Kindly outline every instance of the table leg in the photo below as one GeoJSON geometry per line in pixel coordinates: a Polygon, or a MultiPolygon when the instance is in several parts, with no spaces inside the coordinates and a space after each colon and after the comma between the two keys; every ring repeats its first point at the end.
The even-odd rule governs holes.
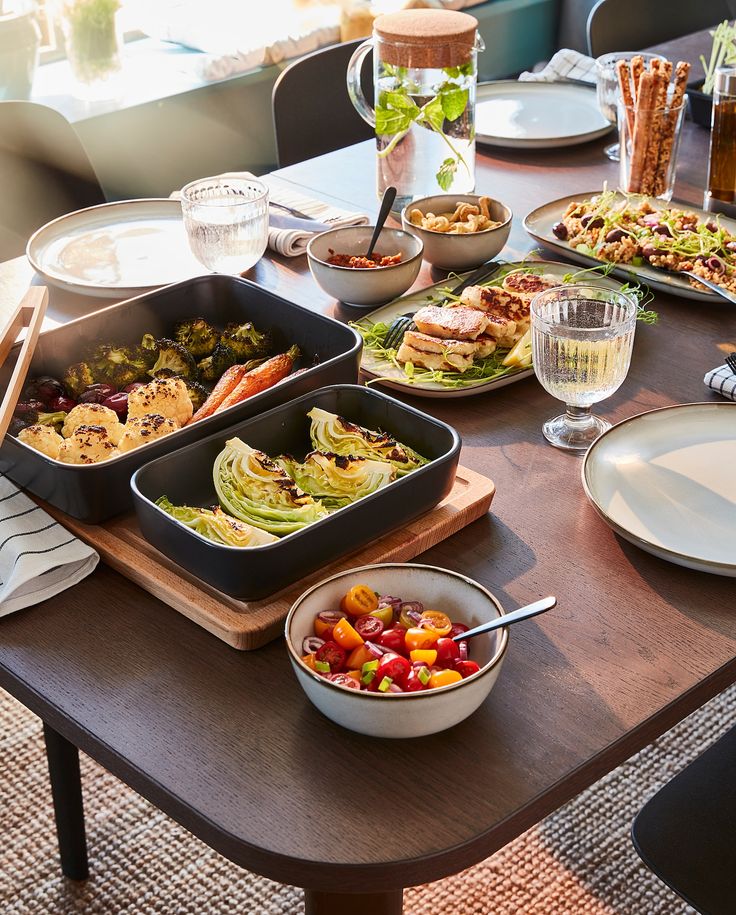
{"type": "Polygon", "coordinates": [[[78,748],[44,722],[44,735],[54,808],[62,871],[65,876],[77,880],[87,879],[88,875],[88,864],[78,748]]]}
{"type": "Polygon", "coordinates": [[[402,915],[403,909],[403,891],[399,890],[384,893],[356,894],[328,893],[305,889],[305,915],[402,915]]]}

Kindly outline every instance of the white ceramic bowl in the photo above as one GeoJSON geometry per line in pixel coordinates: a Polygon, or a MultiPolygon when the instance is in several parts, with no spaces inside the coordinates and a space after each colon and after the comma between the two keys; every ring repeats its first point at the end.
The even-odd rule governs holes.
{"type": "Polygon", "coordinates": [[[505,245],[509,235],[512,221],[512,212],[508,207],[493,199],[490,209],[492,220],[502,223],[497,227],[474,233],[454,234],[425,229],[410,222],[409,213],[414,209],[419,209],[423,214],[432,213],[436,215],[454,212],[458,203],[465,202],[479,205],[480,195],[456,195],[448,194],[420,198],[407,205],[401,213],[403,228],[421,239],[424,245],[424,259],[438,268],[458,271],[474,268],[498,255],[505,245]]]}
{"type": "Polygon", "coordinates": [[[313,672],[301,659],[303,638],[313,634],[313,621],[319,611],[338,607],[340,600],[350,587],[362,582],[381,594],[390,594],[408,600],[420,600],[426,607],[443,611],[455,622],[461,622],[471,627],[502,615],[504,611],[495,597],[478,583],[455,572],[435,567],[416,564],[386,563],[364,566],[339,573],[313,586],[298,599],[291,609],[285,624],[285,637],[290,660],[298,680],[311,702],[327,717],[350,730],[376,737],[399,738],[422,736],[442,731],[464,720],[482,704],[496,682],[508,644],[507,629],[475,637],[469,644],[471,658],[480,665],[480,671],[457,683],[434,689],[412,693],[375,693],[342,687],[313,672]]]}
{"type": "Polygon", "coordinates": [[[372,307],[389,301],[403,294],[414,282],[421,266],[423,246],[422,241],[414,235],[399,229],[383,228],[374,250],[384,255],[402,254],[402,260],[398,264],[379,268],[353,268],[337,266],[329,263],[330,249],[337,254],[363,255],[367,250],[374,226],[356,226],[335,229],[314,236],[308,244],[307,251],[308,263],[314,279],[324,291],[338,300],[352,305],[372,307]]]}

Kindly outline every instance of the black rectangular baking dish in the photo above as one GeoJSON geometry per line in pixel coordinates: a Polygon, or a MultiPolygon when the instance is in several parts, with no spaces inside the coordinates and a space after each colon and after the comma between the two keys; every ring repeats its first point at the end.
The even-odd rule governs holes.
{"type": "MultiPolygon", "coordinates": [[[[89,465],[71,465],[50,459],[7,434],[0,448],[0,471],[24,488],[76,518],[96,524],[131,507],[132,501],[129,483],[131,474],[144,463],[243,419],[254,416],[317,387],[335,383],[351,383],[357,380],[362,342],[356,331],[335,320],[297,305],[249,281],[235,277],[213,274],[179,283],[118,303],[40,335],[28,377],[44,374],[61,376],[69,364],[79,361],[89,346],[99,342],[139,343],[144,332],[170,337],[178,320],[199,316],[222,328],[227,322],[250,320],[260,329],[270,329],[274,335],[275,351],[280,353],[296,342],[302,353],[299,365],[308,369],[237,405],[108,462],[89,465]]],[[[4,392],[20,347],[16,346],[0,372],[0,386],[4,392]]]]}
{"type": "Polygon", "coordinates": [[[452,489],[461,444],[457,432],[448,425],[373,389],[352,385],[340,385],[314,391],[252,419],[146,464],[135,473],[131,481],[138,521],[145,538],[161,552],[204,581],[226,594],[242,599],[259,599],[274,593],[324,565],[419,516],[439,503],[452,489]],[[213,463],[229,438],[236,437],[272,456],[288,452],[301,460],[310,449],[308,412],[314,405],[371,429],[385,431],[432,461],[366,497],[278,541],[251,549],[226,546],[209,541],[182,525],[153,503],[164,494],[174,503],[209,507],[218,502],[212,476],[213,463]]]}

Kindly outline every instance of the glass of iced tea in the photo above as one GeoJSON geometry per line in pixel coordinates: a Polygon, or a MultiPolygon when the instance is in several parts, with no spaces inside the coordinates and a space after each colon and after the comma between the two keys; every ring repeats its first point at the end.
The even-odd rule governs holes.
{"type": "Polygon", "coordinates": [[[636,299],[622,292],[595,285],[574,285],[551,288],[537,295],[531,304],[532,353],[535,372],[542,386],[554,397],[565,403],[566,411],[543,424],[543,435],[553,446],[566,450],[584,452],[611,423],[591,413],[592,405],[606,399],[618,389],[626,377],[630,363],[638,306],[636,299]]]}

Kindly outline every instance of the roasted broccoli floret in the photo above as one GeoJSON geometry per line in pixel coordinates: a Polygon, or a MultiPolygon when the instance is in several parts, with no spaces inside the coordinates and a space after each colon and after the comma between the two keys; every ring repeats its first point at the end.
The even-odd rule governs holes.
{"type": "Polygon", "coordinates": [[[270,332],[260,332],[249,322],[241,324],[233,323],[227,325],[221,336],[221,342],[233,349],[239,362],[255,359],[267,355],[273,346],[270,332]]]}
{"type": "Polygon", "coordinates": [[[96,382],[91,368],[86,362],[82,362],[69,366],[61,381],[74,398],[78,398],[81,393],[90,385],[96,382]]]}
{"type": "Polygon", "coordinates": [[[61,428],[67,417],[67,413],[62,411],[54,412],[38,412],[33,410],[14,414],[10,426],[9,431],[16,436],[19,430],[34,425],[43,425],[52,427],[59,433],[61,428]]]}
{"type": "Polygon", "coordinates": [[[195,378],[197,373],[197,368],[194,358],[182,344],[167,338],[162,338],[156,341],[157,353],[157,360],[147,374],[156,377],[164,370],[184,378],[195,378]]]}
{"type": "Polygon", "coordinates": [[[156,338],[151,333],[145,333],[142,339],[141,343],[137,349],[141,356],[147,363],[147,367],[151,367],[156,361],[158,354],[158,350],[156,338]]]}
{"type": "Polygon", "coordinates": [[[217,381],[226,370],[238,362],[238,357],[235,351],[231,347],[220,342],[216,346],[212,354],[199,362],[197,366],[203,381],[213,382],[217,381]]]}
{"type": "Polygon", "coordinates": [[[179,323],[175,329],[175,339],[185,347],[196,360],[211,355],[219,339],[219,333],[206,321],[201,317],[179,323]]]}
{"type": "Polygon", "coordinates": [[[209,391],[200,383],[189,378],[180,378],[184,383],[193,406],[194,411],[198,410],[209,396],[209,391]]]}
{"type": "Polygon", "coordinates": [[[95,349],[88,362],[97,382],[103,382],[121,388],[142,379],[146,371],[146,363],[140,354],[133,348],[108,344],[101,344],[95,349]]]}

